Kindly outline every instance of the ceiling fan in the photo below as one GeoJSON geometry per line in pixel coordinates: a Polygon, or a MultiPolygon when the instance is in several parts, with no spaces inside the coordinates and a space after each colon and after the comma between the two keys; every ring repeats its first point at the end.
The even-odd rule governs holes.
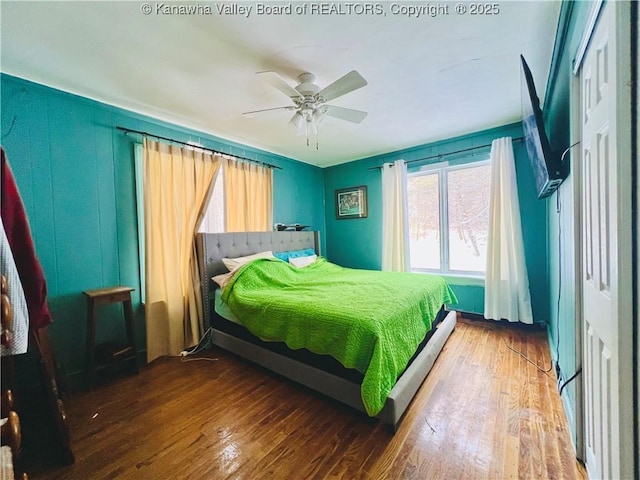
{"type": "Polygon", "coordinates": [[[317,136],[318,128],[327,115],[354,123],[360,123],[367,116],[367,112],[326,104],[330,101],[367,85],[367,82],[357,71],[353,70],[326,87],[321,89],[316,83],[315,75],[306,72],[297,76],[298,83],[294,88],[285,82],[277,73],[271,71],[259,72],[257,75],[281,92],[288,96],[293,101],[293,105],[257,110],[244,113],[245,117],[264,112],[278,110],[286,110],[295,112],[289,122],[296,129],[298,136],[306,133],[307,145],[309,145],[309,134],[316,134],[316,148],[318,148],[317,136]]]}

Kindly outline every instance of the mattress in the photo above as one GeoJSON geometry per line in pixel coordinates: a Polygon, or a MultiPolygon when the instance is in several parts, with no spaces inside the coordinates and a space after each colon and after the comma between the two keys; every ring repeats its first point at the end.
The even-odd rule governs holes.
{"type": "MultiPolygon", "coordinates": [[[[292,350],[283,342],[265,342],[250,332],[242,325],[226,303],[222,300],[220,288],[214,292],[214,312],[210,321],[212,328],[271,351],[315,367],[356,384],[361,384],[364,375],[355,369],[344,367],[339,361],[328,355],[320,355],[305,349],[292,350]]],[[[418,347],[406,368],[410,366],[413,361],[426,345],[440,322],[444,319],[447,313],[443,304],[432,322],[432,327],[418,347]]]]}

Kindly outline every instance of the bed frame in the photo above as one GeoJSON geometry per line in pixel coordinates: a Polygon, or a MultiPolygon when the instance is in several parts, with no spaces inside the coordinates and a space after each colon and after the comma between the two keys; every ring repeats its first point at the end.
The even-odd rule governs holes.
{"type": "MultiPolygon", "coordinates": [[[[221,260],[226,257],[232,258],[270,250],[276,252],[313,248],[320,254],[319,233],[310,231],[275,231],[271,232],[251,232],[216,234],[197,234],[197,245],[200,267],[205,328],[213,327],[212,343],[305,386],[359,410],[365,412],[361,398],[360,385],[330,373],[238,338],[216,329],[214,306],[213,307],[215,285],[211,278],[216,275],[228,272],[221,260]]],[[[384,409],[376,416],[395,432],[406,409],[432,367],[437,357],[456,325],[456,311],[450,311],[439,325],[426,345],[401,376],[387,398],[384,409]]]]}

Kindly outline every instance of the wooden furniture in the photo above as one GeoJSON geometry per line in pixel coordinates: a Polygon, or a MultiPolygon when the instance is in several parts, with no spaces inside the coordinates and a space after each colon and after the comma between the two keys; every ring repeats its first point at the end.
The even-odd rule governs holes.
{"type": "MultiPolygon", "coordinates": [[[[19,454],[21,443],[21,436],[20,421],[18,416],[14,409],[14,403],[12,390],[3,388],[0,403],[1,418],[3,423],[0,427],[0,446],[5,447],[1,451],[2,457],[0,463],[0,478],[14,479],[13,458],[19,454]]],[[[1,327],[0,340],[2,345],[10,346],[12,338],[11,331],[13,319],[11,301],[10,303],[7,278],[3,274],[0,279],[1,303],[1,327]]]]}
{"type": "Polygon", "coordinates": [[[1,414],[4,422],[0,427],[0,480],[28,480],[28,474],[25,472],[19,473],[16,468],[14,461],[20,454],[22,445],[22,437],[20,421],[18,414],[15,411],[11,410],[6,413],[1,414]]]}
{"type": "Polygon", "coordinates": [[[8,284],[6,276],[2,275],[0,280],[1,302],[1,317],[0,321],[2,326],[0,336],[0,341],[2,345],[7,345],[11,343],[12,337],[12,325],[13,321],[12,308],[8,292],[8,284]]]}
{"type": "MultiPolygon", "coordinates": [[[[202,290],[205,328],[212,327],[212,343],[243,357],[268,369],[361,411],[366,411],[362,401],[360,383],[334,374],[307,362],[294,359],[286,352],[277,353],[270,350],[268,344],[256,345],[218,328],[214,307],[215,287],[212,277],[228,271],[221,260],[225,257],[233,258],[265,251],[279,252],[315,248],[316,252],[320,253],[318,232],[303,231],[299,232],[275,231],[271,232],[252,232],[217,234],[198,234],[197,241],[202,290]]],[[[402,417],[456,325],[456,312],[448,312],[425,346],[415,357],[412,363],[399,378],[388,396],[384,408],[376,417],[395,431],[402,417]]]]}
{"type": "MultiPolygon", "coordinates": [[[[0,428],[0,479],[15,479],[14,459],[20,455],[22,442],[22,436],[19,416],[15,410],[15,403],[12,390],[4,387],[9,384],[3,385],[0,399],[0,416],[3,422],[0,428]]],[[[9,295],[9,285],[5,275],[1,275],[0,281],[1,303],[1,318],[2,330],[0,337],[2,345],[9,346],[12,340],[13,311],[9,295]]],[[[28,478],[27,473],[19,477],[24,480],[28,478]]],[[[7,381],[5,377],[10,375],[3,375],[3,380],[7,381]]],[[[8,362],[12,366],[12,360],[8,362]]],[[[7,362],[3,362],[4,367],[7,362]]]]}
{"type": "MultiPolygon", "coordinates": [[[[48,401],[47,419],[52,421],[54,430],[51,446],[59,448],[58,458],[62,464],[67,465],[74,462],[74,458],[70,443],[69,429],[63,403],[58,390],[57,372],[53,349],[48,339],[46,326],[31,332],[29,338],[35,354],[40,371],[43,388],[48,401]]],[[[13,460],[20,456],[22,444],[22,432],[20,420],[17,411],[27,411],[30,417],[35,412],[25,409],[24,401],[18,407],[14,398],[13,388],[16,384],[16,369],[13,355],[3,356],[0,366],[2,373],[1,378],[2,392],[0,402],[1,417],[8,420],[2,426],[0,434],[2,446],[10,446],[11,454],[4,450],[2,468],[11,463],[11,472],[7,473],[8,478],[13,478],[13,460]]],[[[8,295],[9,286],[4,274],[1,279],[2,305],[2,344],[8,346],[12,340],[11,332],[13,309],[8,295]]],[[[27,475],[23,472],[19,478],[26,479],[27,475]]],[[[6,471],[2,470],[3,476],[6,471]]]]}
{"type": "Polygon", "coordinates": [[[86,378],[88,386],[92,386],[95,380],[96,364],[112,364],[130,361],[135,365],[135,371],[138,371],[134,331],[134,318],[131,299],[131,293],[135,289],[125,286],[112,287],[89,290],[83,292],[87,299],[87,307],[86,366],[86,378]],[[96,346],[95,341],[97,322],[97,308],[101,305],[113,304],[122,302],[127,339],[126,343],[108,342],[96,346]]]}

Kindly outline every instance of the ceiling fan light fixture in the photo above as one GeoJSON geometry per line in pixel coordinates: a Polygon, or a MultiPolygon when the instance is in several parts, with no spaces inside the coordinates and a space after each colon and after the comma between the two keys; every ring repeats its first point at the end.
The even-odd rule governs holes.
{"type": "Polygon", "coordinates": [[[312,120],[316,125],[317,126],[321,125],[324,122],[325,118],[325,110],[321,108],[316,108],[312,116],[312,120]]]}
{"type": "Polygon", "coordinates": [[[305,129],[305,120],[302,114],[298,111],[292,116],[292,117],[289,123],[291,125],[295,128],[296,132],[297,135],[301,135],[304,133],[305,129]]]}

